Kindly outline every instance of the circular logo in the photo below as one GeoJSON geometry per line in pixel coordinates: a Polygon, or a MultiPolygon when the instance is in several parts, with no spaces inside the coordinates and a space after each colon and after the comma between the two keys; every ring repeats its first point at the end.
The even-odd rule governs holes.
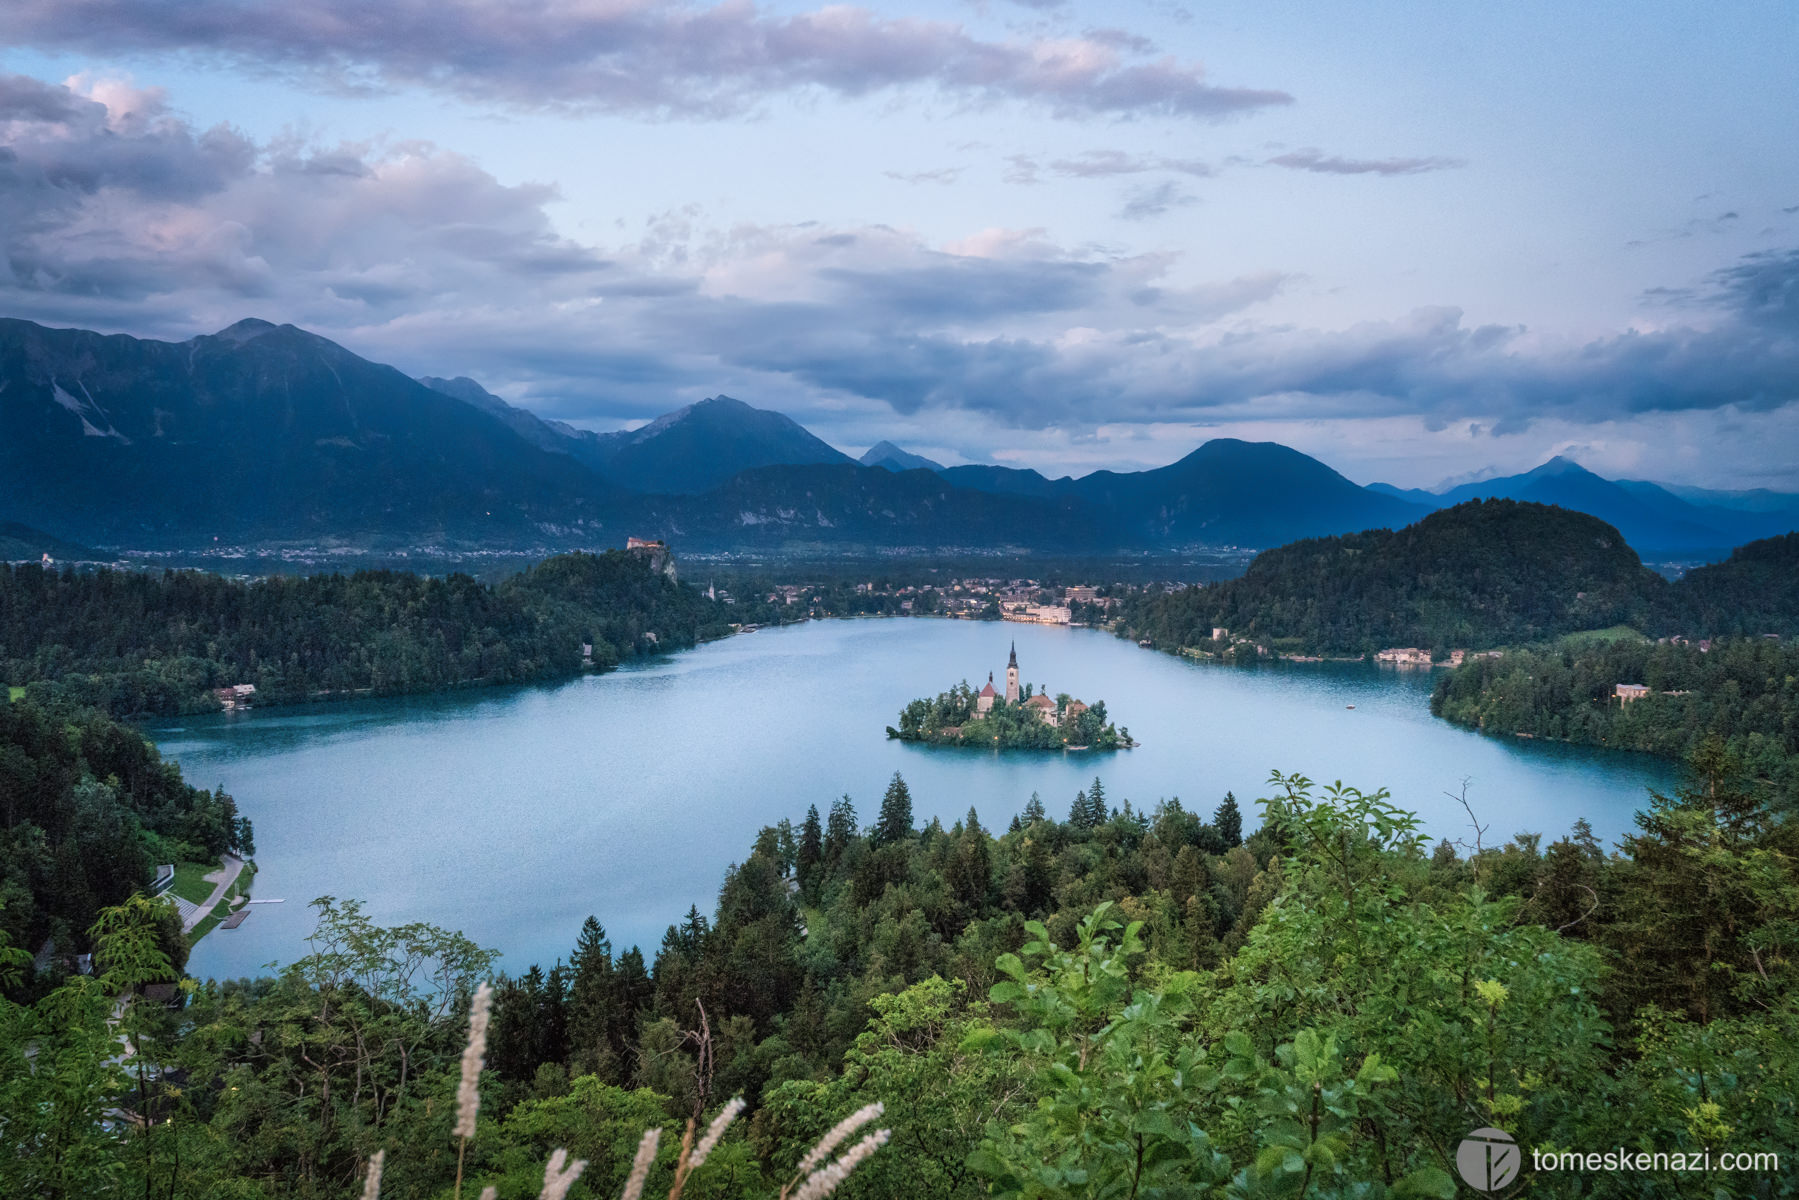
{"type": "Polygon", "coordinates": [[[1513,1138],[1503,1130],[1483,1126],[1473,1131],[1459,1143],[1456,1155],[1456,1164],[1461,1177],[1470,1187],[1483,1192],[1494,1192],[1513,1182],[1521,1171],[1521,1154],[1513,1138]]]}

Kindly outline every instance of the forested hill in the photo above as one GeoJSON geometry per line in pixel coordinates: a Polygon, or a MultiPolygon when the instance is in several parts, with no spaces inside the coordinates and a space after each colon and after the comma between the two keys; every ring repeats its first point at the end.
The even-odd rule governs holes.
{"type": "Polygon", "coordinates": [[[0,677],[38,699],[89,705],[118,716],[170,715],[214,708],[213,688],[252,683],[257,704],[300,702],[343,693],[389,694],[565,677],[583,669],[583,643],[591,645],[593,666],[603,668],[638,654],[686,647],[726,631],[722,607],[660,572],[646,553],[616,552],[556,556],[495,586],[462,575],[434,578],[388,570],[240,582],[201,572],[54,572],[31,566],[0,567],[0,677]]]}
{"type": "Polygon", "coordinates": [[[1669,757],[1685,757],[1711,742],[1740,761],[1748,774],[1772,790],[1781,811],[1799,810],[1799,645],[1761,637],[1724,639],[1703,645],[1689,641],[1655,643],[1632,636],[1609,639],[1577,639],[1549,648],[1513,650],[1494,658],[1476,658],[1437,678],[1431,707],[1435,714],[1462,725],[1497,734],[1513,734],[1642,751],[1669,757]],[[1616,699],[1617,684],[1642,684],[1648,693],[1626,704],[1616,699]]]}
{"type": "MultiPolygon", "coordinates": [[[[230,795],[192,788],[141,734],[90,711],[61,714],[21,701],[0,704],[0,940],[35,952],[49,936],[68,952],[87,948],[84,936],[101,907],[115,905],[150,884],[156,864],[200,860],[215,862],[226,851],[248,855],[252,850],[250,821],[239,816],[230,795]]],[[[166,941],[178,969],[185,957],[178,921],[166,941]]]]}
{"type": "Polygon", "coordinates": [[[1668,583],[1647,569],[1615,529],[1594,517],[1550,506],[1504,500],[1474,500],[1433,514],[1407,527],[1298,541],[1258,556],[1240,579],[1139,600],[1123,614],[1129,634],[1169,648],[1210,644],[1215,626],[1288,652],[1361,654],[1392,646],[1475,649],[1530,641],[1578,630],[1647,622],[1666,608],[1668,583]]]}
{"type": "Polygon", "coordinates": [[[1681,631],[1697,636],[1758,636],[1774,633],[1783,636],[1799,636],[1799,533],[1791,533],[1739,546],[1726,561],[1694,569],[1686,574],[1672,590],[1681,631]]]}

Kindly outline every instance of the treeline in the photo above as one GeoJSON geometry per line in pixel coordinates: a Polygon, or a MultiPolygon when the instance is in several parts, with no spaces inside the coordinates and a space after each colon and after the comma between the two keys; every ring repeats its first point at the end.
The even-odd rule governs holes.
{"type": "Polygon", "coordinates": [[[1550,506],[1506,500],[1476,500],[1437,512],[1406,528],[1299,541],[1259,555],[1240,579],[1161,594],[1139,593],[1121,611],[1120,632],[1167,649],[1213,648],[1215,628],[1284,653],[1364,655],[1389,647],[1420,647],[1442,656],[1455,647],[1474,650],[1548,640],[1572,632],[1624,625],[1648,632],[1693,636],[1799,634],[1799,534],[1740,547],[1726,562],[1695,570],[1673,585],[1643,566],[1615,529],[1591,516],[1550,506]]]}
{"type": "MultiPolygon", "coordinates": [[[[741,1093],[751,1106],[684,1195],[773,1198],[817,1136],[852,1109],[880,1100],[892,1138],[844,1190],[864,1198],[1144,1196],[1444,1197],[1456,1194],[1456,1145],[1476,1126],[1499,1126],[1530,1150],[1605,1147],[1710,1157],[1710,1167],[1530,1179],[1544,1194],[1766,1196],[1794,1194],[1791,1170],[1720,1171],[1720,1153],[1791,1149],[1799,1062],[1799,844],[1743,766],[1713,746],[1675,796],[1655,797],[1617,853],[1608,854],[1582,825],[1547,847],[1536,832],[1460,854],[1379,793],[1274,776],[1259,830],[1243,843],[1232,801],[1206,819],[1170,801],[1145,811],[1085,788],[1061,821],[1034,800],[998,835],[974,820],[918,827],[898,778],[865,828],[848,801],[766,829],[723,885],[715,913],[671,926],[646,977],[640,955],[613,953],[597,920],[583,929],[572,962],[499,982],[478,1130],[460,1154],[451,1132],[465,998],[494,957],[430,925],[375,928],[355,905],[322,900],[313,951],[274,980],[200,985],[181,1011],[129,1006],[136,1056],[122,1063],[101,1018],[130,978],[123,964],[99,982],[75,980],[37,1006],[0,1005],[0,1099],[8,1116],[0,1184],[10,1195],[308,1197],[352,1195],[373,1152],[386,1152],[382,1196],[446,1197],[458,1175],[509,1200],[536,1194],[545,1156],[558,1146],[590,1163],[570,1197],[618,1196],[643,1128],[664,1129],[648,1195],[666,1188],[683,1121],[741,1093]],[[142,1122],[100,1120],[110,1105],[151,1118],[142,1122]]],[[[111,913],[104,961],[128,964],[134,915],[111,913]]]]}
{"type": "MultiPolygon", "coordinates": [[[[86,934],[102,908],[118,905],[151,883],[156,865],[215,860],[226,851],[247,855],[253,852],[251,821],[239,815],[230,795],[191,787],[142,735],[91,711],[50,711],[28,701],[0,705],[0,934],[11,944],[35,952],[49,939],[58,951],[52,974],[66,969],[61,960],[92,948],[86,934]]],[[[183,962],[177,921],[170,951],[183,962]]]]}
{"type": "Polygon", "coordinates": [[[1786,805],[1799,805],[1799,645],[1763,638],[1717,640],[1704,649],[1696,644],[1621,638],[1574,642],[1551,648],[1508,651],[1499,657],[1473,659],[1438,678],[1432,698],[1432,712],[1458,724],[1496,734],[1517,734],[1648,752],[1672,758],[1686,757],[1709,739],[1719,741],[1756,777],[1768,780],[1786,805]],[[1641,698],[1622,703],[1614,692],[1619,684],[1643,685],[1648,690],[1641,698]]]}
{"type": "Polygon", "coordinates": [[[217,708],[211,689],[252,683],[257,704],[284,704],[354,693],[390,694],[567,677],[583,669],[582,645],[591,645],[593,666],[604,668],[641,653],[685,647],[728,631],[723,608],[656,570],[645,553],[616,552],[556,556],[493,586],[460,574],[437,578],[392,571],[235,581],[203,572],[52,572],[36,566],[0,566],[0,678],[37,699],[90,706],[119,717],[180,714],[217,708]]]}

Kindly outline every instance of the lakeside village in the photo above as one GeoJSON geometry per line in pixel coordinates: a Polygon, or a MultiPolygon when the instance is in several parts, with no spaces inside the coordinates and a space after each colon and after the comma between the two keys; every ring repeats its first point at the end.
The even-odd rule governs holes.
{"type": "Polygon", "coordinates": [[[1048,689],[1021,683],[1015,643],[1006,666],[1004,693],[996,689],[992,673],[978,693],[966,681],[932,699],[913,699],[901,712],[898,727],[887,727],[888,738],[939,745],[1008,749],[1063,750],[1115,750],[1134,746],[1127,729],[1117,729],[1108,721],[1104,701],[1089,705],[1063,692],[1052,697],[1048,689]]]}

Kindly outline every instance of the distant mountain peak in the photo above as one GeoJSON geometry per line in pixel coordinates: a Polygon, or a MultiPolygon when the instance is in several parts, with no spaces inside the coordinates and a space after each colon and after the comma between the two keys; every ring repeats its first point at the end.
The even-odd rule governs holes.
{"type": "Polygon", "coordinates": [[[1528,473],[1527,476],[1541,478],[1560,475],[1588,476],[1595,474],[1574,460],[1562,455],[1556,455],[1528,473]]]}
{"type": "Polygon", "coordinates": [[[857,460],[863,466],[881,466],[893,470],[903,470],[922,469],[936,471],[943,470],[941,464],[923,456],[908,452],[889,441],[883,440],[874,445],[857,460]]]}
{"type": "Polygon", "coordinates": [[[259,318],[250,317],[242,319],[219,331],[214,336],[241,346],[279,328],[276,324],[259,318]]]}

